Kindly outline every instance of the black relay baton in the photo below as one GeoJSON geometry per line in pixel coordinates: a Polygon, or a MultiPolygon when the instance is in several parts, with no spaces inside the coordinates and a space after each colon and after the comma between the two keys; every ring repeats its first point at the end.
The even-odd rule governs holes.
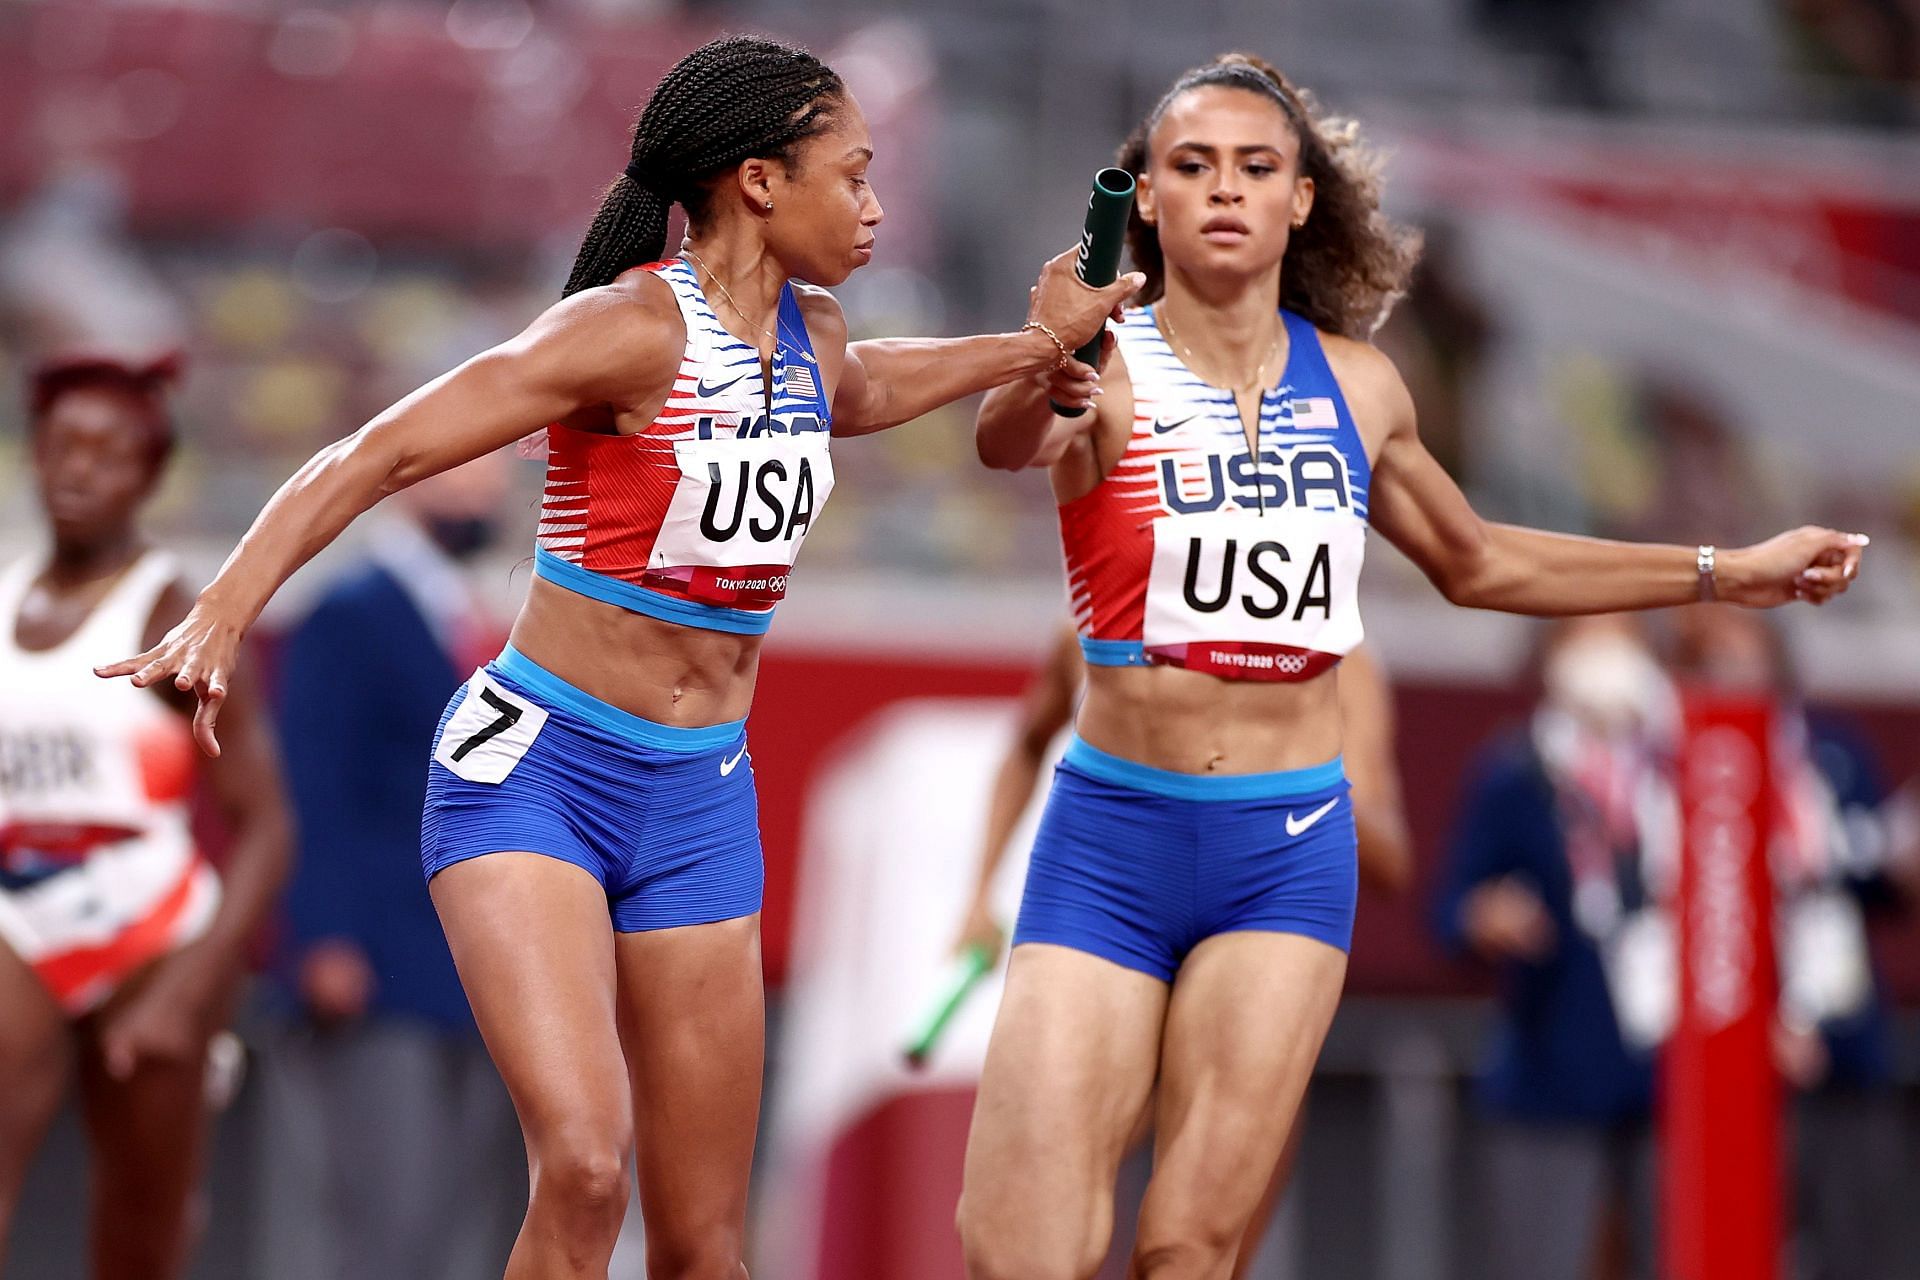
{"type": "MultiPolygon", "coordinates": [[[[1111,284],[1116,279],[1129,215],[1134,200],[1135,178],[1127,170],[1109,166],[1099,171],[1094,178],[1075,272],[1083,283],[1098,288],[1111,284]]],[[[1083,363],[1097,366],[1104,326],[1074,354],[1083,363]]],[[[1050,402],[1053,413],[1069,418],[1080,416],[1085,410],[1080,407],[1066,407],[1050,402]]]]}

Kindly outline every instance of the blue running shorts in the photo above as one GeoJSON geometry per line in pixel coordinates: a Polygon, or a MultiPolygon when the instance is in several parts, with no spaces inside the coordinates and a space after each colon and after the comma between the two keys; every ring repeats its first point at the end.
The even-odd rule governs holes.
{"type": "Polygon", "coordinates": [[[1357,841],[1349,790],[1340,759],[1300,770],[1246,775],[1191,775],[1149,767],[1102,752],[1075,736],[1057,770],[1035,841],[1013,943],[1042,942],[1071,947],[1170,982],[1186,955],[1202,940],[1225,931],[1262,930],[1305,935],[1345,951],[1350,945],[1357,893],[1357,841]]]}
{"type": "Polygon", "coordinates": [[[502,851],[528,851],[575,864],[594,876],[605,889],[615,929],[634,932],[721,921],[761,910],[764,877],[755,788],[743,721],[695,728],[664,726],[624,712],[568,684],[509,646],[454,694],[436,737],[422,826],[422,862],[427,878],[462,860],[502,851]]]}

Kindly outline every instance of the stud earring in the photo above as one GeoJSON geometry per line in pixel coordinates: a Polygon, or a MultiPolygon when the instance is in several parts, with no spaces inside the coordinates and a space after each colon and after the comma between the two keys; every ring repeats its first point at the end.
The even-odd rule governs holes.
{"type": "Polygon", "coordinates": [[[774,204],[770,199],[765,202],[764,206],[766,210],[770,211],[774,208],[774,204]]]}

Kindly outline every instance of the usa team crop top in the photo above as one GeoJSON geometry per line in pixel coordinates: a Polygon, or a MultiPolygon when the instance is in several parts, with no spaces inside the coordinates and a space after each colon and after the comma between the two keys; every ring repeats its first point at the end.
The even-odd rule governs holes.
{"type": "Polygon", "coordinates": [[[1298,682],[1321,674],[1362,641],[1356,592],[1364,555],[1370,469],[1365,450],[1313,324],[1297,314],[1281,312],[1290,342],[1282,384],[1262,395],[1257,452],[1252,450],[1231,391],[1204,383],[1175,355],[1146,307],[1126,310],[1116,335],[1134,390],[1134,424],[1126,452],[1095,489],[1058,509],[1072,607],[1086,660],[1095,666],[1170,664],[1232,679],[1298,682]]]}
{"type": "Polygon", "coordinates": [[[685,324],[686,346],[667,403],[645,431],[620,436],[552,426],[535,559],[535,574],[570,591],[680,625],[743,634],[764,634],[783,595],[801,544],[832,490],[831,417],[814,351],[791,283],[781,291],[771,369],[771,409],[759,352],[727,331],[707,303],[689,262],[674,259],[647,266],[672,288],[685,324]]]}

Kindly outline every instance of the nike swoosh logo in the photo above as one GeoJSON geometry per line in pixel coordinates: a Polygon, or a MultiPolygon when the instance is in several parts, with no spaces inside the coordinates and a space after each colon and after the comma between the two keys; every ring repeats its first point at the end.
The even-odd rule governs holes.
{"type": "Polygon", "coordinates": [[[1296,837],[1308,830],[1333,809],[1339,803],[1339,797],[1335,797],[1302,819],[1291,813],[1287,815],[1285,825],[1289,837],[1296,837]]]}
{"type": "Polygon", "coordinates": [[[739,751],[729,760],[723,760],[720,765],[720,772],[723,777],[730,775],[747,753],[747,746],[744,741],[739,751]]]}
{"type": "Polygon", "coordinates": [[[716,385],[709,385],[703,379],[696,382],[696,395],[703,398],[716,396],[743,381],[747,375],[743,374],[729,381],[716,385]]]}
{"type": "Polygon", "coordinates": [[[1196,414],[1172,421],[1156,420],[1153,424],[1152,430],[1155,435],[1164,434],[1172,431],[1193,421],[1201,415],[1196,414]]]}

